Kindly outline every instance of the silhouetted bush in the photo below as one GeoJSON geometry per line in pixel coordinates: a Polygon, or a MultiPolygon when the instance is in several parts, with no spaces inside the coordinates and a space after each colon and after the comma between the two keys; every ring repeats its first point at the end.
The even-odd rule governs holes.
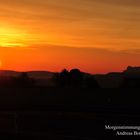
{"type": "Polygon", "coordinates": [[[100,87],[96,79],[92,76],[89,76],[85,78],[85,87],[88,88],[100,88],[100,87]]]}
{"type": "Polygon", "coordinates": [[[2,76],[0,78],[0,87],[10,87],[14,86],[14,77],[2,76]]]}
{"type": "Polygon", "coordinates": [[[60,74],[58,73],[54,73],[53,77],[52,78],[53,84],[55,87],[59,87],[60,85],[60,74]]]}
{"type": "Polygon", "coordinates": [[[125,76],[124,81],[121,86],[121,88],[140,88],[140,78],[134,78],[136,77],[129,78],[131,77],[126,77],[125,76]]]}
{"type": "Polygon", "coordinates": [[[29,79],[28,73],[24,72],[23,72],[16,78],[15,79],[15,86],[20,87],[30,87],[34,86],[34,80],[30,78],[29,79]]]}

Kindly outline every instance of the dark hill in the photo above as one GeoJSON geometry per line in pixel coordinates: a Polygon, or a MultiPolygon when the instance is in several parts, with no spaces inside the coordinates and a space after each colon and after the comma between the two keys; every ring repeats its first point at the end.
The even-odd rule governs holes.
{"type": "MultiPolygon", "coordinates": [[[[47,79],[52,77],[54,73],[53,72],[43,71],[27,71],[27,72],[29,76],[29,77],[37,79],[47,79]]],[[[0,70],[0,76],[12,77],[16,77],[20,75],[21,72],[9,70],[0,70]]]]}

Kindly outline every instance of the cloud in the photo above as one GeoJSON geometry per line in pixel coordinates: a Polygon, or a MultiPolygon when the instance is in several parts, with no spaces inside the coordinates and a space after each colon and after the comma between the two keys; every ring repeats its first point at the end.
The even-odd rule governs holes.
{"type": "Polygon", "coordinates": [[[16,0],[12,1],[12,2],[8,0],[4,1],[3,0],[0,2],[1,4],[1,10],[3,11],[7,11],[10,15],[12,14],[17,15],[22,17],[24,16],[29,17],[32,19],[39,19],[39,18],[43,20],[64,20],[64,21],[68,20],[76,20],[81,18],[79,17],[89,17],[86,15],[89,15],[92,10],[88,10],[89,8],[90,7],[86,7],[82,4],[83,2],[82,0],[80,3],[76,0],[77,1],[72,1],[66,0],[68,1],[62,0],[57,0],[53,1],[47,0],[48,1],[40,0],[41,1],[35,0],[26,0],[22,1],[16,0]]]}
{"type": "MultiPolygon", "coordinates": [[[[130,6],[139,6],[140,2],[139,0],[94,0],[99,2],[102,3],[116,4],[124,5],[127,6],[125,5],[130,6]]],[[[90,0],[88,1],[93,1],[91,0],[90,0]]]]}
{"type": "Polygon", "coordinates": [[[0,0],[0,11],[1,9],[0,17],[1,23],[9,22],[17,27],[22,28],[26,30],[30,32],[28,33],[38,41],[34,43],[46,42],[64,45],[76,46],[96,46],[101,48],[114,49],[118,46],[118,49],[128,49],[132,48],[138,49],[140,43],[138,41],[140,37],[139,25],[140,23],[140,9],[139,7],[140,1],[138,0],[81,0],[11,0],[0,0]]]}
{"type": "Polygon", "coordinates": [[[126,53],[132,55],[132,54],[139,55],[140,55],[140,49],[130,49],[126,50],[122,50],[118,52],[122,53],[126,53]]]}

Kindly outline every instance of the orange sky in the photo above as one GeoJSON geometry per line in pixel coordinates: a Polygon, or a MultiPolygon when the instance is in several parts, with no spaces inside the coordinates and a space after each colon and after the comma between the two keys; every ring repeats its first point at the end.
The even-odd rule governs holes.
{"type": "Polygon", "coordinates": [[[136,66],[140,66],[140,15],[140,0],[66,0],[0,0],[0,57],[1,69],[24,70],[38,70],[59,71],[65,68],[70,69],[74,67],[78,67],[83,71],[94,73],[105,73],[111,71],[122,71],[129,65],[136,66]]]}

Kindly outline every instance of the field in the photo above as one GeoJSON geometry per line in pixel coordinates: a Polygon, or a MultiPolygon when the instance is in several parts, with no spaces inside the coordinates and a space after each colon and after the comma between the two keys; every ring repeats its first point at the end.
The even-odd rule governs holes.
{"type": "Polygon", "coordinates": [[[64,139],[69,140],[91,140],[104,138],[117,139],[116,132],[118,131],[108,130],[105,129],[105,125],[116,126],[121,126],[125,125],[132,126],[139,126],[140,122],[140,113],[139,109],[140,105],[139,100],[139,89],[87,89],[55,88],[16,88],[17,89],[11,88],[12,89],[1,88],[0,93],[0,138],[3,139],[11,138],[18,139],[36,138],[40,139],[46,138],[50,140],[64,139]]]}

